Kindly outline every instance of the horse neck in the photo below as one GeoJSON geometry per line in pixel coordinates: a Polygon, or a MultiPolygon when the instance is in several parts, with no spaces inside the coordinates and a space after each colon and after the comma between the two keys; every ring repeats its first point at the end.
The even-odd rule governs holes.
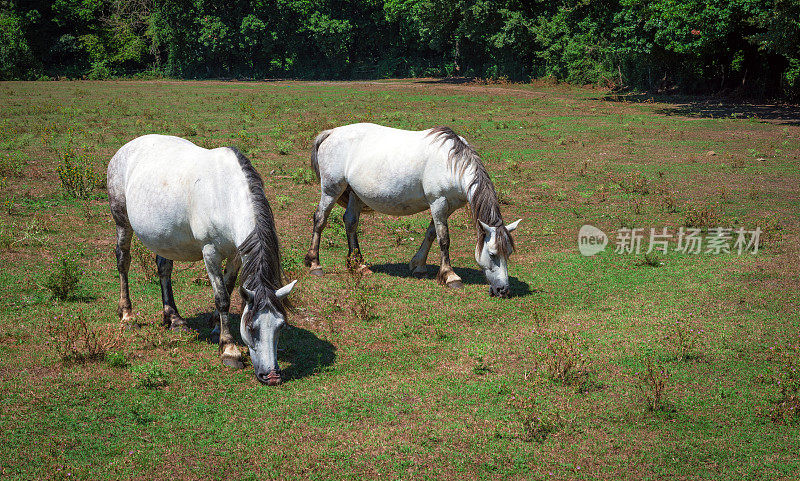
{"type": "Polygon", "coordinates": [[[477,185],[473,185],[474,180],[476,175],[475,167],[468,167],[464,172],[461,177],[460,182],[463,194],[471,208],[473,208],[473,200],[475,193],[477,189],[477,185]]]}
{"type": "Polygon", "coordinates": [[[232,240],[238,248],[254,230],[256,226],[255,209],[248,193],[246,189],[242,191],[244,199],[238,202],[231,213],[231,218],[233,219],[231,232],[232,240]]]}
{"type": "MultiPolygon", "coordinates": [[[[490,225],[495,225],[498,220],[502,221],[500,214],[500,207],[496,197],[496,193],[494,187],[485,171],[479,172],[480,167],[476,166],[470,166],[465,170],[461,180],[462,188],[467,201],[476,219],[480,220],[490,225]],[[490,190],[491,195],[487,196],[481,196],[478,192],[486,189],[490,190]],[[485,177],[485,179],[479,179],[477,183],[475,178],[480,175],[485,177]]],[[[476,229],[479,228],[476,221],[476,229]]]]}

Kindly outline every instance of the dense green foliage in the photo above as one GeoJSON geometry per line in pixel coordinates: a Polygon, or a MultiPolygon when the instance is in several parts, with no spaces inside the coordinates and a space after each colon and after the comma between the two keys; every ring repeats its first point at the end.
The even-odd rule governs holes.
{"type": "Polygon", "coordinates": [[[578,83],[596,83],[611,88],[630,87],[667,91],[678,88],[690,92],[737,91],[751,95],[797,95],[800,90],[800,3],[796,0],[565,0],[558,2],[507,0],[240,0],[224,3],[196,0],[29,0],[22,2],[5,0],[0,17],[0,79],[57,76],[98,78],[145,73],[179,77],[249,77],[348,78],[439,75],[458,75],[521,80],[545,76],[578,83]]]}

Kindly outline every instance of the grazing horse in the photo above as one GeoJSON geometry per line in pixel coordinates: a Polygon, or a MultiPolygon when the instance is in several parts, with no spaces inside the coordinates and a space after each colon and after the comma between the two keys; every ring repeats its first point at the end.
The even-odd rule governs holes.
{"type": "Polygon", "coordinates": [[[118,313],[125,323],[133,317],[128,285],[131,240],[134,231],[145,246],[155,253],[162,294],[164,323],[172,329],[186,329],[186,324],[179,314],[174,300],[171,282],[173,261],[204,261],[214,293],[220,356],[224,365],[242,369],[241,355],[230,332],[228,314],[231,296],[240,266],[242,271],[240,293],[245,305],[240,322],[241,337],[248,347],[257,379],[268,385],[280,384],[281,379],[277,359],[278,330],[285,325],[284,298],[290,293],[296,281],[283,286],[278,240],[274,227],[273,215],[264,193],[262,179],[247,158],[234,148],[205,149],[177,136],[145,135],[126,143],[112,158],[108,167],[107,184],[111,212],[116,225],[116,256],[121,285],[118,313]]]}
{"type": "Polygon", "coordinates": [[[521,220],[505,225],[501,216],[495,189],[478,154],[465,140],[447,127],[437,127],[423,131],[408,131],[366,123],[358,123],[323,131],[315,139],[312,150],[311,164],[321,183],[321,197],[314,216],[311,246],[304,261],[313,275],[323,275],[319,260],[319,247],[321,235],[332,207],[338,202],[345,207],[344,221],[348,243],[348,258],[354,254],[360,256],[357,229],[360,213],[366,209],[398,216],[415,214],[430,208],[432,218],[421,246],[409,263],[412,274],[418,277],[426,276],[426,260],[433,240],[438,237],[442,258],[437,278],[440,284],[460,288],[464,284],[450,265],[449,248],[448,217],[457,209],[469,203],[477,233],[475,256],[489,283],[491,296],[508,297],[509,287],[507,260],[515,246],[510,234],[521,220]]]}

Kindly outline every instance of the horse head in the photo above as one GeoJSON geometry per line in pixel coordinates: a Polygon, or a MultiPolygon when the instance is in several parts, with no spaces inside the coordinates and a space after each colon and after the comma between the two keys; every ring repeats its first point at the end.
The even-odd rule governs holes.
{"type": "Polygon", "coordinates": [[[510,224],[493,227],[479,220],[480,225],[483,230],[483,235],[479,240],[476,246],[475,255],[476,261],[483,270],[486,278],[490,285],[490,295],[505,298],[509,296],[508,259],[513,251],[513,242],[509,234],[515,230],[521,219],[510,224]]]}
{"type": "MultiPolygon", "coordinates": [[[[261,382],[268,385],[277,385],[282,381],[277,356],[277,348],[279,333],[286,323],[284,313],[271,302],[256,299],[256,293],[242,286],[239,291],[245,303],[240,324],[240,335],[248,348],[257,379],[261,382]]],[[[288,296],[297,281],[296,280],[275,291],[275,296],[279,302],[288,296]]]]}

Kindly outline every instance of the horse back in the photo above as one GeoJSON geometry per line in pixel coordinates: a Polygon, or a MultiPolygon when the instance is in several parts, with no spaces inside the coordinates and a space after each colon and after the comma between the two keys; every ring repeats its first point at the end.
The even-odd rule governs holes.
{"type": "Polygon", "coordinates": [[[325,190],[325,183],[341,186],[348,195],[353,191],[368,207],[380,212],[396,215],[406,215],[427,209],[434,198],[459,196],[460,184],[448,167],[448,154],[446,149],[428,135],[428,131],[412,131],[397,129],[366,123],[336,127],[319,147],[318,161],[321,181],[325,190]]]}

